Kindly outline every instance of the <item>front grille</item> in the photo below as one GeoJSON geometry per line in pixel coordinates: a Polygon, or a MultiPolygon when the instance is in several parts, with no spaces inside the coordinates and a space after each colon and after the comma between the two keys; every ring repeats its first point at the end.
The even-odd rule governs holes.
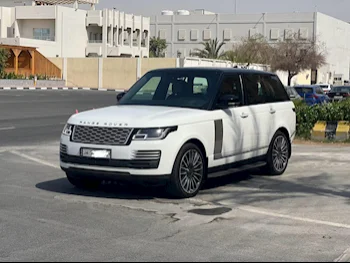
{"type": "Polygon", "coordinates": [[[138,151],[134,151],[132,155],[132,159],[135,160],[159,160],[161,156],[161,151],[157,150],[140,150],[138,151]]]}
{"type": "Polygon", "coordinates": [[[61,144],[60,145],[60,153],[65,154],[67,154],[67,145],[61,144]]]}
{"type": "Polygon", "coordinates": [[[75,126],[73,131],[72,140],[73,142],[86,144],[109,145],[125,145],[128,141],[133,129],[131,128],[117,128],[101,127],[79,126],[75,126]]]}

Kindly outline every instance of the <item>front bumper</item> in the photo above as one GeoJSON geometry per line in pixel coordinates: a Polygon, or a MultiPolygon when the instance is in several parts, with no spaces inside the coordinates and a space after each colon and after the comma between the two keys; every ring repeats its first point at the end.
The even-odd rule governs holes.
{"type": "Polygon", "coordinates": [[[65,172],[71,177],[82,180],[87,179],[97,179],[103,181],[103,180],[108,181],[118,181],[123,182],[142,183],[161,184],[165,184],[170,180],[170,175],[159,175],[155,176],[143,175],[139,175],[131,174],[127,172],[103,171],[94,170],[81,168],[66,168],[61,166],[61,169],[65,172]]]}
{"type": "Polygon", "coordinates": [[[113,146],[85,144],[71,142],[69,137],[63,135],[61,136],[60,159],[61,167],[64,171],[75,170],[89,171],[99,173],[99,174],[108,173],[125,176],[160,177],[171,174],[177,153],[177,147],[170,147],[174,145],[174,134],[170,134],[165,140],[155,141],[136,141],[126,146],[113,146]],[[100,159],[81,157],[81,148],[104,149],[111,150],[111,159],[100,159]],[[159,158],[157,157],[157,153],[159,153],[159,158]]]}

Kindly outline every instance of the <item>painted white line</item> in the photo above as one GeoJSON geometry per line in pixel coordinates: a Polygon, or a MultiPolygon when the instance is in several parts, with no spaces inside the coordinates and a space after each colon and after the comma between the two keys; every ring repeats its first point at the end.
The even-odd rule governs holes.
{"type": "Polygon", "coordinates": [[[37,88],[33,87],[30,87],[29,90],[35,90],[37,88]]]}
{"type": "Polygon", "coordinates": [[[270,216],[274,217],[287,219],[295,221],[300,221],[300,222],[316,224],[329,226],[334,227],[350,229],[350,225],[332,222],[326,221],[317,220],[306,218],[291,216],[265,210],[263,210],[248,206],[241,206],[237,208],[239,209],[248,212],[258,214],[270,216]]]}
{"type": "Polygon", "coordinates": [[[16,128],[12,126],[10,127],[0,127],[0,131],[12,130],[16,128]]]}
{"type": "Polygon", "coordinates": [[[60,169],[60,166],[50,163],[44,160],[39,159],[28,155],[26,154],[21,153],[15,150],[13,150],[9,152],[20,157],[30,160],[39,164],[43,165],[57,169],[60,169]]]}
{"type": "Polygon", "coordinates": [[[350,260],[350,248],[346,250],[341,256],[334,260],[334,262],[349,262],[350,260]]]}
{"type": "Polygon", "coordinates": [[[63,90],[68,90],[69,88],[68,87],[64,87],[63,90]]]}
{"type": "Polygon", "coordinates": [[[73,87],[73,90],[78,90],[78,88],[77,87],[73,87]]]}
{"type": "Polygon", "coordinates": [[[51,89],[55,90],[58,90],[58,87],[54,87],[51,89]]]}
{"type": "Polygon", "coordinates": [[[17,87],[17,90],[23,90],[25,88],[21,87],[17,87]]]}
{"type": "Polygon", "coordinates": [[[83,88],[83,90],[90,90],[90,88],[83,88]]]}
{"type": "Polygon", "coordinates": [[[11,90],[11,88],[9,87],[4,87],[4,90],[11,90]]]}

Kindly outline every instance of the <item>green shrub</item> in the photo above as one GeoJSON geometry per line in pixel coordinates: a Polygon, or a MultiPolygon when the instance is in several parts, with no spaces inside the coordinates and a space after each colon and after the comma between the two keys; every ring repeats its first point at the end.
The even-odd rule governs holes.
{"type": "Polygon", "coordinates": [[[350,100],[344,100],[346,101],[327,103],[329,104],[323,104],[311,106],[307,106],[305,103],[297,101],[293,103],[296,105],[297,128],[297,136],[306,139],[310,139],[312,130],[317,121],[350,121],[350,100]]]}

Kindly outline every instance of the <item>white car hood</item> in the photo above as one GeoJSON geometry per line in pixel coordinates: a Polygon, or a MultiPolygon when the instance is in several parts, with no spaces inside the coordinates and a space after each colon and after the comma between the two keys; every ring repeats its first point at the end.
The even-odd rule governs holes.
{"type": "Polygon", "coordinates": [[[131,127],[135,128],[156,127],[163,127],[176,125],[180,125],[208,120],[208,112],[206,111],[193,109],[172,107],[150,106],[144,106],[126,105],[118,106],[119,105],[92,110],[76,114],[69,119],[68,123],[75,125],[97,126],[106,127],[131,127]]]}

